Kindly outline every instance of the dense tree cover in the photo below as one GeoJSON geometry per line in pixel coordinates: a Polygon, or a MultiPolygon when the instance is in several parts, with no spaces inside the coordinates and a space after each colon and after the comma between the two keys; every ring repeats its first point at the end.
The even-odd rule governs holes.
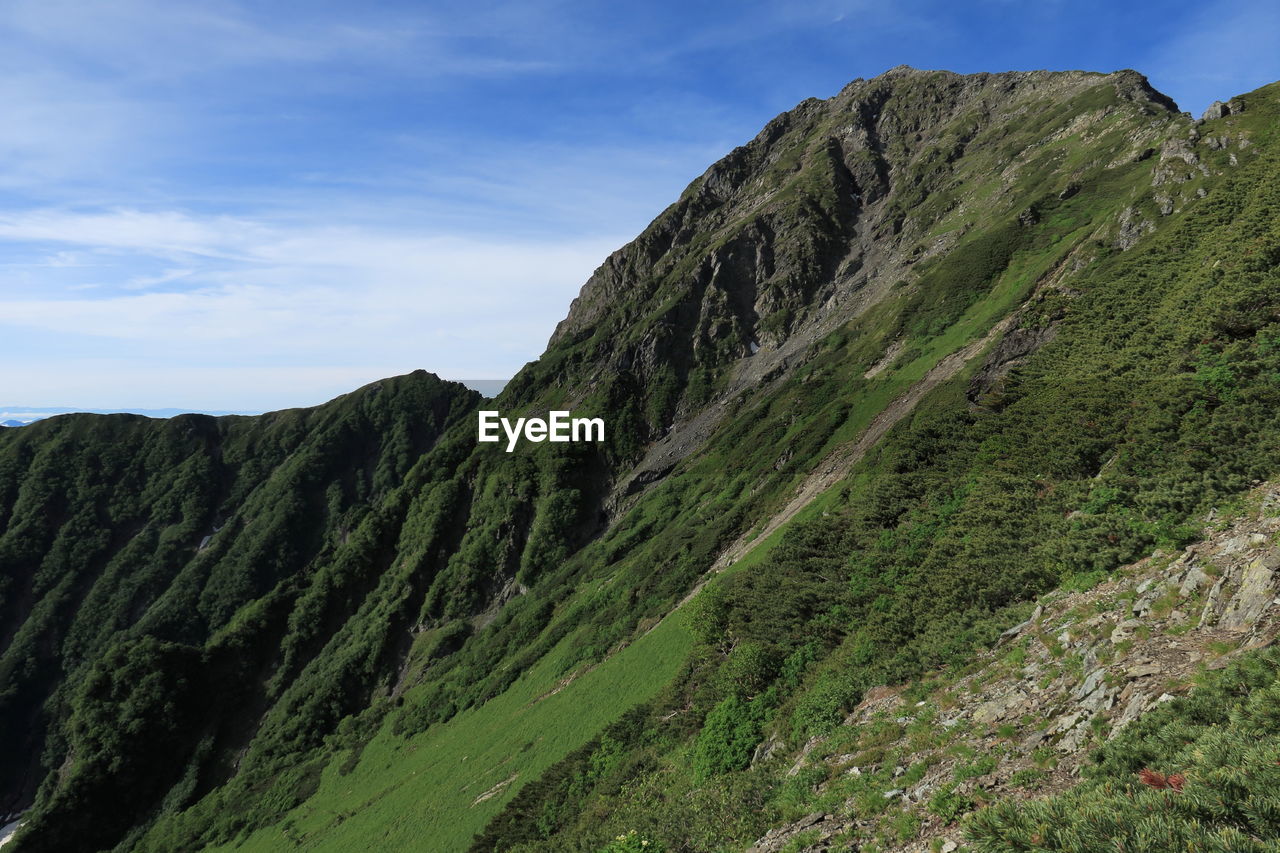
{"type": "MultiPolygon", "coordinates": [[[[833,728],[869,686],[904,682],[932,669],[963,665],[974,644],[989,642],[1012,621],[1016,604],[1073,578],[1109,570],[1161,547],[1181,546],[1195,535],[1194,517],[1280,470],[1280,245],[1280,159],[1269,149],[1247,165],[1222,177],[1203,199],[1138,247],[1123,252],[1096,245],[1097,260],[1072,280],[1069,298],[1050,293],[1056,337],[974,406],[965,376],[943,388],[893,431],[842,487],[839,505],[793,528],[767,558],[723,579],[692,616],[700,655],[641,722],[607,734],[612,765],[632,768],[631,776],[598,783],[587,770],[604,743],[585,749],[521,793],[476,841],[475,850],[592,850],[634,828],[677,851],[750,841],[776,821],[798,816],[804,797],[773,762],[751,762],[752,746],[770,738],[791,749],[833,728]],[[707,805],[733,796],[757,803],[752,820],[707,805]]],[[[1224,850],[1259,833],[1272,807],[1258,777],[1233,792],[1242,813],[1210,822],[1207,810],[1236,808],[1213,787],[1185,796],[1154,790],[1131,802],[1103,787],[1093,789],[1090,814],[1140,849],[1181,849],[1187,842],[1224,850]],[[1170,808],[1170,822],[1149,831],[1139,812],[1170,808]]],[[[1052,837],[1038,828],[1065,816],[1078,802],[1067,800],[1037,809],[1008,805],[977,824],[990,849],[1117,850],[1086,839],[1101,825],[1078,817],[1052,837]]],[[[1263,767],[1248,736],[1213,745],[1239,765],[1263,767]]],[[[1266,128],[1276,114],[1271,101],[1253,101],[1255,128],[1266,128]]],[[[1032,304],[1023,323],[1034,324],[1044,307],[1032,304]]],[[[1185,764],[1164,762],[1158,770],[1182,772],[1185,764]]]]}
{"type": "MultiPolygon", "coordinates": [[[[274,740],[285,743],[315,737],[338,717],[360,707],[378,668],[359,663],[347,678],[301,675],[346,618],[333,598],[364,595],[383,573],[390,522],[372,508],[373,500],[402,483],[412,463],[479,400],[475,394],[420,373],[370,386],[318,409],[278,412],[259,418],[184,416],[161,422],[128,415],[57,417],[0,435],[0,636],[5,641],[0,659],[0,766],[7,798],[19,802],[40,779],[36,762],[59,772],[46,775],[32,823],[35,849],[68,849],[68,838],[81,838],[86,846],[108,847],[167,795],[180,802],[226,778],[225,753],[244,741],[244,730],[269,703],[303,692],[327,710],[276,724],[274,740]],[[382,539],[383,555],[352,538],[382,539]]],[[[390,623],[374,641],[380,649],[392,640],[390,623]]]]}
{"type": "Polygon", "coordinates": [[[933,364],[983,333],[1060,270],[1071,268],[1069,287],[1037,291],[1020,323],[1057,331],[1054,342],[972,401],[967,374],[933,392],[841,486],[826,515],[796,525],[765,560],[737,569],[695,603],[696,652],[675,682],[524,787],[475,844],[479,848],[710,850],[725,839],[747,840],[802,799],[767,760],[750,765],[761,741],[787,749],[833,727],[867,687],[952,663],[1009,623],[1009,608],[1071,575],[1107,570],[1159,542],[1181,542],[1188,516],[1276,469],[1277,330],[1273,166],[1262,136],[1238,169],[1191,180],[1208,193],[1128,253],[1102,242],[1126,205],[1157,215],[1149,199],[1152,159],[1130,156],[1131,134],[1172,121],[1147,100],[1121,102],[1112,81],[1012,122],[963,115],[922,153],[913,147],[954,84],[947,75],[920,75],[878,93],[890,130],[879,154],[847,155],[831,142],[840,118],[806,103],[704,176],[634,244],[602,266],[602,315],[560,329],[547,354],[519,374],[497,404],[503,410],[572,407],[610,423],[605,446],[539,445],[517,455],[474,443],[475,396],[421,374],[379,383],[320,408],[247,419],[60,418],[0,435],[0,732],[25,739],[0,757],[4,790],[18,802],[44,776],[20,849],[57,849],[59,825],[101,847],[169,851],[232,841],[305,801],[337,755],[347,770],[376,731],[411,739],[498,695],[570,637],[565,674],[602,660],[672,609],[734,537],[760,527],[829,449],[850,440],[933,364]],[[724,419],[706,445],[651,487],[620,495],[610,490],[668,425],[724,390],[753,333],[779,338],[809,313],[816,286],[841,272],[858,231],[857,206],[881,200],[895,213],[879,240],[898,236],[919,264],[882,303],[818,341],[784,382],[764,382],[723,401],[724,419]],[[776,310],[753,330],[734,287],[768,290],[776,310]],[[729,189],[767,185],[767,203],[729,204],[729,189]],[[1087,144],[1067,130],[1085,111],[1099,117],[1087,144]],[[893,343],[902,349],[882,377],[865,377],[893,343]],[[146,781],[107,790],[114,774],[146,781]],[[983,202],[981,222],[964,208],[983,202]]]}

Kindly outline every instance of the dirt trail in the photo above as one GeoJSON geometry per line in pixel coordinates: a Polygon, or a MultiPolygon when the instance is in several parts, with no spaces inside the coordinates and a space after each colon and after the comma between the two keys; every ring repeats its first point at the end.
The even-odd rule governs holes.
{"type": "Polygon", "coordinates": [[[955,376],[967,362],[1008,329],[1016,317],[1011,315],[994,326],[987,335],[944,358],[875,417],[855,442],[835,448],[809,475],[785,508],[771,519],[762,531],[750,541],[743,536],[721,554],[713,566],[716,571],[727,567],[750,551],[754,543],[763,541],[794,517],[816,497],[846,477],[857,462],[895,425],[914,409],[921,399],[939,385],[955,376]]]}
{"type": "Polygon", "coordinates": [[[757,535],[748,540],[746,532],[720,554],[708,571],[673,610],[682,607],[696,595],[714,575],[736,562],[790,521],[814,499],[846,477],[855,465],[889,430],[906,416],[932,390],[957,375],[966,364],[1007,331],[1017,318],[1016,312],[998,322],[984,337],[971,343],[942,359],[919,380],[877,414],[856,440],[833,449],[814,469],[797,489],[795,495],[781,511],[774,515],[757,535]]]}
{"type": "Polygon", "coordinates": [[[21,825],[21,820],[17,819],[0,827],[0,847],[5,846],[8,842],[12,840],[17,831],[21,825]]]}

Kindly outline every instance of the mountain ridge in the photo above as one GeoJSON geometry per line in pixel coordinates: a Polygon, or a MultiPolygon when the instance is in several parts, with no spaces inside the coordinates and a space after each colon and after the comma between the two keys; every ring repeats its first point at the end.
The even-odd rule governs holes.
{"type": "Polygon", "coordinates": [[[0,435],[0,711],[22,721],[24,759],[0,767],[8,810],[34,802],[17,850],[55,850],[77,837],[100,849],[173,850],[221,847],[335,849],[370,831],[405,844],[426,826],[439,849],[496,849],[598,849],[629,821],[643,821],[678,849],[704,849],[712,832],[748,844],[789,791],[786,781],[739,763],[770,736],[798,748],[876,683],[913,677],[999,635],[1022,601],[1075,574],[1122,565],[1155,541],[1183,536],[1185,518],[1274,462],[1255,404],[1267,398],[1268,326],[1265,207],[1258,176],[1269,174],[1271,95],[1254,92],[1208,126],[1193,122],[1135,72],[962,75],[898,69],[788,111],[693,182],[680,199],[592,275],[540,358],[519,373],[492,405],[525,414],[563,407],[610,421],[604,446],[539,446],[512,456],[474,444],[475,394],[421,373],[373,384],[320,408],[238,420],[232,444],[208,443],[220,423],[186,417],[153,425],[72,417],[0,435]],[[1097,377],[1105,367],[1161,377],[1202,408],[1170,424],[1151,406],[1126,415],[1097,377]],[[647,792],[662,783],[700,802],[748,785],[763,810],[745,823],[718,806],[668,825],[619,791],[647,792]],[[432,770],[452,787],[422,789],[414,752],[467,757],[461,733],[483,720],[489,763],[432,770]],[[601,682],[627,686],[596,697],[582,727],[564,709],[548,711],[557,734],[524,737],[515,720],[601,682]],[[1189,486],[1191,464],[1150,455],[1157,434],[1216,476],[1189,486]],[[1246,223],[1260,235],[1248,255],[1215,217],[1246,223]],[[1211,254],[1233,245],[1216,266],[1192,267],[1174,243],[1211,254]],[[432,790],[407,816],[386,811],[402,791],[432,790]],[[1224,459],[1208,462],[1194,448],[1210,428],[1224,459]],[[1244,431],[1213,427],[1216,410],[1244,417],[1244,431]],[[1053,389],[1051,366],[1079,385],[1071,395],[1053,389]],[[723,554],[724,572],[684,609],[723,554]],[[1062,521],[1077,506],[1093,507],[1075,527],[1062,521]],[[128,685],[119,674],[151,671],[155,678],[128,685]],[[359,808],[334,804],[361,785],[359,808]]]}
{"type": "MultiPolygon", "coordinates": [[[[883,299],[884,289],[945,246],[919,248],[909,258],[895,257],[892,244],[884,245],[884,234],[896,235],[902,223],[900,209],[879,210],[890,192],[889,180],[936,138],[886,160],[883,140],[922,135],[912,128],[922,120],[898,119],[891,110],[896,86],[919,85],[934,102],[944,99],[952,122],[960,108],[989,94],[1027,89],[1034,97],[1065,89],[1075,94],[1109,83],[1117,95],[1144,109],[1177,110],[1173,102],[1150,87],[1145,77],[1129,70],[1105,75],[1081,72],[1018,72],[964,76],[899,67],[871,80],[851,83],[827,101],[809,100],[771,120],[754,139],[711,166],[637,240],[614,253],[588,281],[551,338],[551,345],[585,335],[606,307],[615,305],[624,289],[625,274],[663,274],[662,260],[684,241],[700,240],[726,244],[725,250],[712,250],[676,307],[686,306],[700,285],[705,289],[696,330],[689,329],[693,352],[679,353],[675,372],[687,374],[699,351],[728,336],[731,353],[742,359],[721,400],[764,378],[784,378],[815,340],[883,299]],[[858,200],[855,209],[829,215],[843,218],[844,241],[853,240],[852,254],[846,255],[838,238],[823,260],[820,250],[798,250],[793,263],[814,293],[796,292],[794,271],[780,264],[775,247],[793,211],[768,209],[774,193],[749,194],[744,209],[725,215],[718,209],[734,205],[742,174],[766,173],[754,181],[765,181],[781,156],[795,156],[794,149],[778,151],[798,124],[808,133],[829,114],[852,117],[852,123],[828,137],[822,158],[834,141],[841,152],[832,181],[858,200]],[[716,276],[727,268],[736,280],[755,277],[750,292],[759,294],[751,306],[738,305],[730,318],[715,315],[716,276]],[[691,213],[711,207],[717,221],[731,220],[710,238],[680,225],[691,213]],[[825,309],[807,325],[791,316],[798,301],[825,309]],[[786,326],[776,341],[769,325],[786,326]],[[647,262],[661,248],[661,257],[647,262]]],[[[637,474],[648,481],[704,440],[710,425],[704,421],[655,445],[637,474]]],[[[647,338],[613,360],[619,371],[634,370],[641,375],[656,373],[657,339],[647,338]]],[[[978,128],[966,127],[944,156],[955,157],[978,128]]],[[[681,328],[681,320],[659,320],[658,335],[669,325],[681,328]]],[[[612,342],[625,333],[619,325],[603,336],[612,342]]],[[[933,115],[935,138],[947,124],[933,115]]],[[[814,220],[805,217],[801,227],[811,232],[814,220]]],[[[624,313],[615,323],[628,324],[624,313]]]]}

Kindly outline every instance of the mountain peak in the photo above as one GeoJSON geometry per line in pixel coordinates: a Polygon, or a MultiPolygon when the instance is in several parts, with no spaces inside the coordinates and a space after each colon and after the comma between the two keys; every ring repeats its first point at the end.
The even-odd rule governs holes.
{"type": "MultiPolygon", "coordinates": [[[[465,850],[601,850],[636,826],[661,834],[651,849],[780,848],[767,823],[807,815],[883,814],[905,849],[917,849],[975,804],[996,760],[949,751],[935,768],[887,745],[948,748],[940,712],[1010,729],[954,729],[988,751],[1026,724],[1023,759],[1079,746],[1167,688],[1147,661],[1119,657],[1148,649],[1141,617],[1214,640],[1254,625],[1275,593],[1267,523],[1233,532],[1216,586],[1202,550],[1162,555],[1146,579],[1100,591],[1118,623],[1074,597],[1033,612],[1031,601],[1065,581],[1072,596],[1161,546],[1183,547],[1250,483],[1280,470],[1279,319],[1272,280],[1279,254],[1275,98],[1258,92],[1198,128],[1135,72],[1026,71],[968,75],[900,68],[795,106],[712,166],[590,278],[543,354],[493,404],[514,417],[567,409],[608,420],[606,442],[528,442],[513,454],[477,440],[480,395],[422,372],[380,381],[319,407],[244,418],[71,416],[0,434],[0,733],[0,812],[27,810],[14,845],[24,851],[305,847],[465,850]],[[1018,640],[990,671],[1013,689],[1074,697],[1051,729],[1024,718],[1022,694],[974,698],[975,678],[929,702],[921,677],[958,671],[1003,634],[1018,640]],[[911,726],[849,716],[865,702],[909,691],[911,726]]],[[[999,849],[1036,847],[1041,824],[1071,822],[1078,810],[1060,808],[999,849]]],[[[1166,782],[1183,772],[1171,755],[1147,767],[1166,782]]],[[[1117,786],[1121,806],[1146,821],[1152,812],[1117,786]]],[[[873,844],[860,818],[843,841],[873,844]]],[[[1215,664],[1187,656],[1180,672],[1215,664]]]]}

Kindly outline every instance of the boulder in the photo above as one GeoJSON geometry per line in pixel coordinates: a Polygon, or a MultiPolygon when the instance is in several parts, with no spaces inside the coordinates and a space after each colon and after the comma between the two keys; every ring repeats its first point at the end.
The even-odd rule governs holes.
{"type": "Polygon", "coordinates": [[[1111,633],[1110,639],[1113,644],[1118,644],[1130,638],[1136,629],[1142,625],[1141,619],[1126,619],[1118,624],[1111,633]]]}
{"type": "Polygon", "coordinates": [[[1215,101],[1202,113],[1201,121],[1210,121],[1219,119],[1229,114],[1230,111],[1226,103],[1219,101],[1215,101]]]}
{"type": "Polygon", "coordinates": [[[1184,598],[1190,595],[1196,591],[1209,581],[1209,576],[1198,565],[1192,564],[1183,576],[1179,590],[1179,595],[1184,598]]]}
{"type": "Polygon", "coordinates": [[[1243,103],[1236,99],[1233,99],[1225,103],[1218,101],[1213,102],[1205,111],[1202,115],[1201,121],[1209,121],[1219,119],[1229,115],[1240,113],[1243,109],[1243,103]]]}
{"type": "Polygon", "coordinates": [[[1228,603],[1218,623],[1219,627],[1234,631],[1246,631],[1252,629],[1275,597],[1274,580],[1275,570],[1280,563],[1280,556],[1274,553],[1254,559],[1245,567],[1239,589],[1228,603]]]}

